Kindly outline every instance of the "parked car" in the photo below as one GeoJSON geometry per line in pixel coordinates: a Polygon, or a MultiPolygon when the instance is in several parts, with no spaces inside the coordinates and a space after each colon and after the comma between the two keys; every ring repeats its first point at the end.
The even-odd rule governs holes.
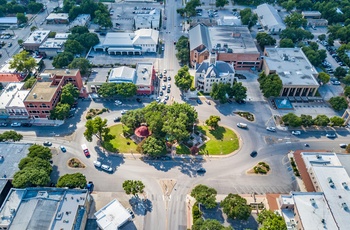
{"type": "Polygon", "coordinates": [[[138,103],[142,103],[142,100],[139,98],[138,98],[136,100],[138,103]]]}
{"type": "Polygon", "coordinates": [[[166,94],[164,98],[166,99],[164,100],[168,100],[169,98],[170,97],[166,94]]]}
{"type": "Polygon", "coordinates": [[[346,148],[347,146],[348,145],[343,143],[338,145],[342,148],[346,148]]]}
{"type": "Polygon", "coordinates": [[[166,85],[162,85],[162,90],[165,90],[166,89],[166,85]]]}
{"type": "Polygon", "coordinates": [[[206,172],[205,168],[202,167],[196,170],[198,174],[199,173],[206,173],[206,172]]]}
{"type": "Polygon", "coordinates": [[[334,85],[340,85],[341,84],[340,81],[332,81],[331,83],[334,85]]]}
{"type": "Polygon", "coordinates": [[[276,128],[274,127],[266,127],[266,130],[272,132],[276,132],[276,128]]]}
{"type": "Polygon", "coordinates": [[[9,124],[2,122],[4,123],[0,123],[0,126],[5,127],[9,124]]]}
{"type": "Polygon", "coordinates": [[[256,157],[258,153],[256,152],[258,151],[252,151],[250,154],[251,157],[256,157]]]}
{"type": "Polygon", "coordinates": [[[159,96],[163,96],[163,92],[161,90],[159,93],[159,96]]]}
{"type": "Polygon", "coordinates": [[[60,148],[62,152],[66,152],[66,148],[64,146],[60,146],[60,148]]]}
{"type": "Polygon", "coordinates": [[[112,167],[111,167],[107,165],[102,164],[101,167],[101,169],[108,172],[112,172],[113,171],[112,167]]]}
{"type": "Polygon", "coordinates": [[[122,119],[119,117],[115,117],[113,121],[116,122],[118,122],[122,119]]]}
{"type": "Polygon", "coordinates": [[[160,99],[162,98],[158,97],[156,98],[156,102],[160,103],[159,102],[162,100],[160,99]]]}
{"type": "Polygon", "coordinates": [[[171,91],[169,87],[167,90],[167,93],[170,93],[171,91]]]}
{"type": "Polygon", "coordinates": [[[21,123],[17,122],[13,122],[12,124],[11,122],[11,127],[20,127],[21,125],[21,123]]]}
{"type": "Polygon", "coordinates": [[[45,146],[52,146],[52,143],[48,141],[46,141],[42,144],[45,146]]]}
{"type": "Polygon", "coordinates": [[[198,104],[202,104],[202,101],[199,99],[198,99],[196,101],[198,104]]]}
{"type": "Polygon", "coordinates": [[[292,134],[298,136],[296,135],[301,135],[301,131],[292,131],[292,134]]]}
{"type": "Polygon", "coordinates": [[[168,81],[171,81],[171,77],[169,75],[168,77],[168,81]]]}
{"type": "Polygon", "coordinates": [[[98,161],[93,161],[94,166],[99,168],[100,166],[101,168],[102,163],[98,161]]]}
{"type": "Polygon", "coordinates": [[[211,105],[211,102],[208,100],[204,101],[209,105],[211,105]]]}
{"type": "Polygon", "coordinates": [[[336,138],[336,134],[334,133],[327,133],[326,136],[328,138],[336,138]]]}

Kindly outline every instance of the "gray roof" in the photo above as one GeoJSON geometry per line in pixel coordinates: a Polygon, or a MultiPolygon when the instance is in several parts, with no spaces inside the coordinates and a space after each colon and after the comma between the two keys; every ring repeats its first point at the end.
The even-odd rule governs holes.
{"type": "Polygon", "coordinates": [[[0,160],[0,177],[13,178],[14,174],[18,171],[19,171],[18,166],[18,164],[22,158],[27,157],[25,156],[29,153],[28,149],[31,145],[32,144],[12,143],[0,143],[0,155],[3,156],[3,160],[0,160]]]}
{"type": "Polygon", "coordinates": [[[202,24],[198,24],[198,25],[191,29],[189,31],[190,51],[195,49],[201,45],[203,45],[207,48],[210,49],[211,45],[209,36],[208,27],[202,24]]]}
{"type": "Polygon", "coordinates": [[[199,65],[199,66],[196,71],[196,73],[206,73],[206,76],[211,76],[211,73],[214,72],[216,77],[220,78],[221,74],[234,73],[235,73],[233,66],[225,62],[221,61],[217,61],[213,64],[210,64],[208,60],[204,61],[199,65]]]}
{"type": "Polygon", "coordinates": [[[0,17],[0,24],[17,24],[18,20],[17,17],[0,17]]]}
{"type": "Polygon", "coordinates": [[[136,67],[136,73],[137,79],[135,84],[139,86],[151,86],[152,84],[153,68],[153,64],[151,63],[138,63],[136,67]]]}
{"type": "Polygon", "coordinates": [[[282,30],[286,28],[284,22],[278,13],[276,9],[272,6],[268,4],[265,3],[258,6],[257,7],[256,12],[262,25],[265,26],[266,26],[270,29],[275,28],[276,31],[276,29],[280,29],[282,30]]]}
{"type": "Polygon", "coordinates": [[[113,68],[110,72],[108,81],[110,82],[117,83],[133,83],[135,84],[136,79],[135,74],[135,70],[136,69],[125,66],[121,66],[123,67],[113,68]]]}

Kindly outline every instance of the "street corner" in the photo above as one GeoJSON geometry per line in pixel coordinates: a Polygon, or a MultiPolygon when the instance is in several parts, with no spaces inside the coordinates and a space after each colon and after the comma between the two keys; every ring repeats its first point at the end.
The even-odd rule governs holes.
{"type": "Polygon", "coordinates": [[[177,182],[175,179],[162,179],[160,180],[159,181],[160,185],[162,189],[164,195],[170,195],[175,186],[177,182]]]}

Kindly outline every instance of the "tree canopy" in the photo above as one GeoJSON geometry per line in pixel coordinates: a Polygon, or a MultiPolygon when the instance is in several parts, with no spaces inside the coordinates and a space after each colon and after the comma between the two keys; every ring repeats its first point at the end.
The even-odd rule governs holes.
{"type": "Polygon", "coordinates": [[[217,205],[216,199],[217,191],[213,188],[211,188],[205,185],[200,184],[193,188],[191,192],[191,196],[195,198],[197,202],[202,204],[205,208],[210,208],[208,209],[215,208],[217,205]]]}
{"type": "Polygon", "coordinates": [[[74,104],[76,98],[78,98],[79,94],[79,90],[77,90],[75,86],[71,83],[68,83],[62,87],[61,94],[61,98],[60,102],[64,104],[67,104],[71,106],[74,104]]]}
{"type": "Polygon", "coordinates": [[[273,96],[275,97],[279,95],[283,87],[282,82],[278,75],[277,74],[273,74],[267,75],[263,72],[259,75],[259,79],[258,80],[260,84],[260,88],[264,96],[264,97],[268,98],[273,96]]]}
{"type": "Polygon", "coordinates": [[[307,20],[299,13],[295,12],[291,14],[287,16],[286,16],[285,20],[284,20],[287,26],[292,28],[296,28],[305,27],[307,23],[307,20]]]}
{"type": "Polygon", "coordinates": [[[4,131],[4,132],[0,134],[0,142],[8,141],[17,142],[23,139],[23,135],[12,130],[8,131],[4,131]]]}
{"type": "Polygon", "coordinates": [[[283,38],[285,39],[281,39],[280,42],[280,48],[294,48],[295,46],[294,42],[290,39],[288,38],[283,38]]]}
{"type": "Polygon", "coordinates": [[[207,125],[214,129],[216,129],[218,126],[218,122],[222,120],[221,119],[220,116],[211,115],[205,122],[206,124],[207,125]]]}
{"type": "Polygon", "coordinates": [[[192,76],[190,75],[188,66],[185,65],[185,66],[180,69],[175,77],[175,84],[180,90],[184,91],[188,91],[190,88],[192,84],[192,80],[193,80],[192,76]]]}
{"type": "Polygon", "coordinates": [[[233,219],[246,220],[250,217],[251,213],[251,209],[246,200],[237,194],[234,194],[230,193],[222,202],[221,200],[220,206],[223,207],[223,211],[229,218],[233,219]]]}
{"type": "Polygon", "coordinates": [[[24,169],[19,171],[15,173],[14,178],[12,182],[13,186],[17,188],[33,187],[40,186],[45,186],[50,182],[50,178],[46,171],[44,169],[40,168],[29,167],[25,167],[24,169]]]}
{"type": "Polygon", "coordinates": [[[137,88],[135,84],[131,83],[118,83],[120,84],[114,83],[106,83],[102,84],[98,91],[98,94],[103,97],[112,97],[114,96],[131,97],[135,95],[137,91],[137,88]]]}
{"type": "Polygon", "coordinates": [[[221,224],[218,220],[212,219],[208,219],[204,220],[201,218],[199,218],[193,223],[192,230],[232,230],[234,229],[230,226],[226,227],[221,224]]]}
{"type": "Polygon", "coordinates": [[[75,173],[71,174],[66,174],[58,178],[57,187],[67,187],[72,189],[73,188],[85,188],[85,187],[87,183],[86,177],[81,173],[75,173]]]}
{"type": "Polygon", "coordinates": [[[330,120],[326,115],[317,115],[315,119],[313,121],[315,125],[320,126],[327,126],[329,124],[330,120]]]}
{"type": "Polygon", "coordinates": [[[87,74],[91,66],[90,61],[85,58],[74,58],[72,62],[68,65],[69,68],[74,69],[79,69],[82,75],[87,74]]]}
{"type": "Polygon", "coordinates": [[[59,102],[54,109],[50,111],[50,115],[51,119],[63,120],[67,118],[69,116],[70,106],[71,105],[67,104],[59,102]]]}
{"type": "Polygon", "coordinates": [[[258,19],[257,14],[254,13],[251,9],[252,8],[246,8],[240,11],[241,20],[243,25],[247,25],[249,29],[250,28],[256,24],[258,19]]]}
{"type": "Polygon", "coordinates": [[[102,141],[102,142],[111,140],[114,136],[113,137],[110,133],[110,130],[107,125],[107,119],[102,119],[102,118],[98,116],[93,119],[89,120],[88,119],[85,125],[86,129],[84,133],[84,137],[85,137],[87,141],[91,142],[92,140],[93,135],[95,135],[98,139],[102,141]]]}
{"type": "Polygon", "coordinates": [[[330,122],[332,126],[343,126],[343,125],[345,121],[344,119],[338,116],[334,116],[330,118],[330,122]]]}
{"type": "Polygon", "coordinates": [[[189,47],[189,40],[187,37],[183,36],[181,36],[178,40],[175,47],[177,51],[176,56],[179,61],[183,64],[187,64],[189,61],[189,52],[190,54],[189,47]]]}
{"type": "Polygon", "coordinates": [[[184,8],[177,9],[177,14],[178,12],[181,16],[185,16],[189,17],[197,15],[196,14],[196,10],[195,12],[196,7],[201,5],[200,1],[198,0],[191,0],[187,2],[184,8]]]}
{"type": "Polygon", "coordinates": [[[164,140],[158,139],[154,137],[150,136],[145,141],[142,146],[142,153],[147,154],[148,154],[149,156],[156,157],[166,154],[166,148],[164,140]]]}
{"type": "Polygon", "coordinates": [[[348,103],[344,97],[338,96],[336,97],[332,97],[329,101],[329,102],[333,108],[334,110],[339,111],[343,110],[347,108],[348,108],[348,103]]]}
{"type": "Polygon", "coordinates": [[[50,149],[41,145],[40,145],[35,144],[31,146],[27,149],[29,150],[28,157],[34,158],[37,157],[44,160],[50,160],[52,158],[52,154],[50,149]]]}
{"type": "Polygon", "coordinates": [[[287,227],[285,222],[281,216],[269,210],[264,209],[264,210],[259,213],[258,218],[258,223],[262,225],[263,226],[259,229],[266,230],[276,229],[281,230],[287,230],[287,227]]]}
{"type": "Polygon", "coordinates": [[[324,72],[321,72],[320,74],[319,72],[318,79],[324,84],[328,83],[330,79],[330,75],[324,72]]]}
{"type": "Polygon", "coordinates": [[[145,185],[141,182],[143,181],[137,180],[127,180],[123,182],[122,186],[126,194],[133,194],[134,196],[138,194],[139,193],[143,193],[144,191],[145,185]]]}
{"type": "Polygon", "coordinates": [[[33,77],[31,77],[27,79],[26,80],[23,87],[26,89],[28,89],[32,88],[32,87],[35,83],[36,82],[36,78],[32,76],[33,77]]]}
{"type": "Polygon", "coordinates": [[[292,127],[299,127],[302,123],[302,122],[301,118],[296,115],[293,113],[289,113],[287,114],[282,117],[282,121],[287,125],[291,126],[292,127]]]}
{"type": "Polygon", "coordinates": [[[53,58],[53,60],[52,65],[56,68],[61,68],[66,67],[71,63],[74,58],[73,54],[69,52],[62,52],[64,53],[60,53],[53,58]]]}
{"type": "Polygon", "coordinates": [[[14,55],[12,60],[10,62],[10,68],[13,68],[20,72],[31,72],[37,65],[34,58],[26,51],[22,51],[19,53],[14,55]]]}
{"type": "Polygon", "coordinates": [[[294,44],[305,39],[313,39],[314,36],[313,35],[311,32],[300,28],[294,28],[288,27],[280,33],[280,37],[281,39],[285,39],[287,38],[292,40],[294,44]]]}
{"type": "Polygon", "coordinates": [[[273,37],[266,33],[258,33],[256,37],[257,42],[263,51],[265,47],[266,46],[271,46],[276,44],[276,40],[273,37]]]}

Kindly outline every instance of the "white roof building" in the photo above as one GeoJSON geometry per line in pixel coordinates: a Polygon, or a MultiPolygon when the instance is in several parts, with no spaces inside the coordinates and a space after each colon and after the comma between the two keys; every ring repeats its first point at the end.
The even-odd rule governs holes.
{"type": "Polygon", "coordinates": [[[70,26],[71,28],[75,26],[84,26],[88,25],[91,19],[91,18],[90,14],[79,14],[70,24],[70,26]]]}
{"type": "Polygon", "coordinates": [[[135,70],[136,69],[125,66],[120,67],[111,69],[109,76],[108,81],[112,83],[136,83],[136,79],[135,70]]]}
{"type": "Polygon", "coordinates": [[[69,22],[69,14],[67,13],[51,13],[51,15],[50,13],[46,19],[47,23],[50,24],[68,24],[69,22]]]}
{"type": "Polygon", "coordinates": [[[33,51],[38,50],[41,44],[45,42],[48,37],[50,30],[38,30],[33,32],[32,33],[25,41],[24,40],[23,46],[25,50],[29,50],[33,51]]]}
{"type": "Polygon", "coordinates": [[[257,6],[256,12],[258,16],[258,19],[261,24],[264,28],[266,30],[271,34],[277,34],[281,32],[282,30],[286,29],[284,22],[280,16],[277,11],[273,6],[266,3],[257,6]]]}
{"type": "Polygon", "coordinates": [[[159,30],[161,18],[160,17],[160,9],[154,9],[148,12],[149,13],[137,14],[134,18],[134,22],[135,28],[136,30],[143,29],[152,29],[159,30]]]}
{"type": "Polygon", "coordinates": [[[101,209],[94,214],[95,215],[98,226],[103,230],[116,230],[120,229],[122,225],[123,225],[132,218],[130,213],[125,209],[117,199],[114,199],[109,203],[101,209]]]}

